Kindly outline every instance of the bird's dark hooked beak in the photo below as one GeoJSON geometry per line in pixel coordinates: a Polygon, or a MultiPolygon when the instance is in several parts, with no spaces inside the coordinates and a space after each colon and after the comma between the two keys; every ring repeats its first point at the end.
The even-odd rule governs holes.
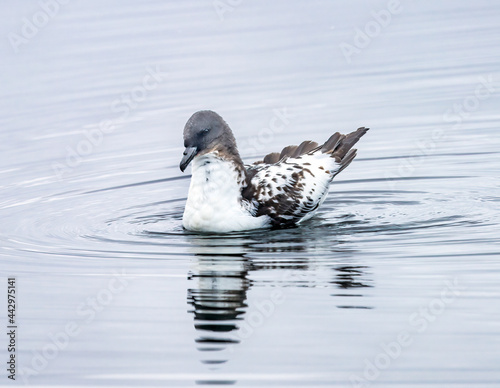
{"type": "Polygon", "coordinates": [[[180,168],[183,173],[187,167],[196,155],[198,151],[197,147],[187,147],[183,153],[183,157],[180,163],[180,168]]]}

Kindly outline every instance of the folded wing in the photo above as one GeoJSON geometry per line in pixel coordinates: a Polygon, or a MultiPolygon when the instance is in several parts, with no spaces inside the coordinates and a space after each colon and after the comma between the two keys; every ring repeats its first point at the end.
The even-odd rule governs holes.
{"type": "Polygon", "coordinates": [[[287,146],[279,153],[268,154],[263,160],[247,167],[247,186],[242,192],[243,199],[248,201],[254,216],[268,215],[271,219],[274,226],[289,226],[310,218],[325,199],[332,179],[350,164],[356,155],[356,150],[352,148],[368,129],[363,127],[347,135],[335,133],[321,146],[314,142],[306,141],[298,146],[287,146]]]}

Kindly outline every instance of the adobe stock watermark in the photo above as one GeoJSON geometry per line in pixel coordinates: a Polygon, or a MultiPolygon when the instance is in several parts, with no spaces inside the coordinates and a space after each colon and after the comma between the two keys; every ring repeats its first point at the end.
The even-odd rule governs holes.
{"type": "Polygon", "coordinates": [[[142,79],[142,82],[128,92],[123,94],[118,98],[112,101],[110,108],[111,112],[117,114],[116,118],[103,120],[93,128],[85,130],[82,137],[74,147],[66,147],[66,155],[64,163],[58,162],[52,163],[52,168],[54,175],[57,180],[62,180],[64,176],[80,165],[84,160],[84,158],[92,154],[102,143],[106,134],[109,134],[115,131],[118,125],[124,123],[129,117],[134,110],[138,108],[140,104],[146,100],[149,94],[159,86],[165,80],[168,73],[163,71],[159,65],[147,67],[146,72],[142,79]]]}
{"type": "MultiPolygon", "coordinates": [[[[255,302],[255,309],[249,312],[248,314],[242,322],[236,334],[237,338],[240,340],[246,339],[252,336],[255,330],[264,325],[267,319],[268,319],[274,314],[276,307],[284,303],[285,299],[285,295],[281,289],[275,289],[270,292],[269,298],[255,302]]],[[[231,346],[230,351],[234,350],[231,346]]]]}
{"type": "Polygon", "coordinates": [[[469,118],[473,112],[479,110],[482,101],[489,99],[496,91],[493,85],[494,81],[492,73],[487,76],[483,76],[479,77],[478,82],[471,93],[460,101],[455,103],[443,113],[442,119],[444,123],[452,125],[445,128],[435,128],[427,139],[418,141],[416,145],[417,149],[414,154],[404,158],[399,164],[396,171],[385,171],[385,179],[391,189],[395,189],[395,183],[398,178],[409,177],[413,175],[420,164],[423,163],[424,158],[434,153],[437,149],[438,143],[444,140],[446,135],[447,131],[459,129],[465,120],[469,118]]]}
{"type": "Polygon", "coordinates": [[[236,8],[242,4],[244,0],[213,0],[212,4],[216,13],[222,23],[225,19],[227,13],[233,13],[236,8]]]}
{"type": "Polygon", "coordinates": [[[248,137],[242,140],[239,146],[239,148],[245,152],[249,157],[253,157],[265,151],[267,145],[273,142],[276,134],[284,132],[294,117],[289,111],[287,107],[283,107],[278,109],[273,109],[273,116],[270,118],[267,126],[259,130],[256,136],[248,137]]]}
{"type": "MultiPolygon", "coordinates": [[[[241,324],[240,324],[239,329],[235,334],[236,338],[241,341],[249,338],[254,334],[256,330],[265,325],[265,324],[276,311],[279,306],[285,303],[286,299],[286,295],[283,291],[283,288],[275,288],[270,291],[268,298],[263,299],[255,302],[255,308],[248,312],[241,324]]],[[[288,270],[283,273],[279,279],[281,283],[285,283],[291,280],[291,278],[297,276],[290,270],[288,270]]],[[[235,351],[232,346],[227,349],[231,352],[235,351]]],[[[305,274],[300,273],[299,276],[305,276],[305,274]]],[[[298,281],[295,278],[294,281],[298,281]]]]}
{"type": "Polygon", "coordinates": [[[425,332],[431,324],[437,320],[446,310],[461,294],[464,289],[460,286],[457,277],[451,281],[446,281],[445,286],[441,291],[438,297],[432,299],[425,305],[420,307],[419,310],[411,314],[408,319],[409,329],[400,331],[394,340],[387,343],[384,342],[380,344],[380,352],[371,358],[365,358],[363,372],[358,374],[352,374],[349,378],[352,388],[365,388],[369,386],[380,377],[381,373],[391,367],[392,363],[400,357],[404,352],[415,340],[416,335],[425,332]]]}
{"type": "Polygon", "coordinates": [[[32,357],[28,366],[22,366],[19,372],[25,385],[29,385],[30,378],[40,375],[48,366],[51,360],[56,359],[85,328],[88,325],[93,322],[97,315],[107,307],[111,305],[116,296],[125,290],[129,284],[129,280],[134,278],[121,269],[121,272],[116,271],[114,275],[108,282],[107,286],[103,288],[93,295],[86,298],[86,300],[78,305],[76,309],[76,314],[80,319],[70,321],[65,324],[64,328],[54,333],[49,333],[47,341],[40,350],[32,350],[32,357]]]}
{"type": "Polygon", "coordinates": [[[12,48],[16,54],[20,51],[20,47],[29,43],[32,39],[36,37],[40,31],[48,25],[50,21],[54,19],[59,14],[61,7],[68,4],[70,0],[41,0],[37,2],[41,10],[36,11],[30,18],[26,17],[22,18],[22,25],[20,29],[20,33],[10,32],[7,37],[12,48]]]}
{"type": "Polygon", "coordinates": [[[399,0],[389,0],[385,9],[378,11],[372,11],[371,13],[372,19],[366,23],[362,29],[356,28],[352,43],[344,42],[339,43],[339,47],[347,63],[352,64],[352,55],[359,55],[362,51],[364,49],[369,46],[374,39],[381,35],[384,29],[388,27],[391,23],[394,15],[396,15],[402,12],[402,7],[399,0]]]}

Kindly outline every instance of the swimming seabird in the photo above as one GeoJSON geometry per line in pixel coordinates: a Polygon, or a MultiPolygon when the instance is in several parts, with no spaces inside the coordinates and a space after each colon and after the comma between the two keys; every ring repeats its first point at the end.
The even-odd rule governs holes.
{"type": "Polygon", "coordinates": [[[294,225],[311,218],[325,199],[332,179],[350,164],[356,155],[356,149],[352,149],[353,145],[365,134],[368,128],[362,127],[347,135],[335,133],[322,145],[311,141],[304,141],[298,146],[287,146],[279,153],[272,153],[251,165],[244,165],[238,151],[235,138],[230,128],[220,115],[212,111],[205,110],[194,113],[187,122],[184,129],[184,143],[185,149],[180,166],[182,173],[192,161],[192,176],[183,218],[183,227],[190,231],[223,233],[271,227],[285,227],[294,225]]]}

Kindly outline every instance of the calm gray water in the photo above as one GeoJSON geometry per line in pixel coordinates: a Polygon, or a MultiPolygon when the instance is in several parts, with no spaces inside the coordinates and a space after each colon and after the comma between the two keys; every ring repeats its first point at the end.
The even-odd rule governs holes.
{"type": "MultiPolygon", "coordinates": [[[[500,109],[500,4],[489,1],[272,1],[106,1],[47,1],[5,2],[1,5],[0,76],[0,290],[7,293],[7,278],[16,277],[17,315],[16,382],[7,379],[7,335],[2,337],[0,385],[59,386],[192,386],[199,385],[368,387],[500,387],[500,109]],[[349,132],[362,125],[372,128],[360,142],[357,160],[337,178],[318,216],[299,228],[218,236],[190,234],[182,229],[181,220],[190,178],[177,169],[182,153],[182,129],[187,118],[198,109],[214,109],[232,126],[245,161],[252,162],[266,153],[309,139],[323,142],[335,131],[349,132]]],[[[7,299],[0,301],[2,331],[7,330],[7,299]]]]}

